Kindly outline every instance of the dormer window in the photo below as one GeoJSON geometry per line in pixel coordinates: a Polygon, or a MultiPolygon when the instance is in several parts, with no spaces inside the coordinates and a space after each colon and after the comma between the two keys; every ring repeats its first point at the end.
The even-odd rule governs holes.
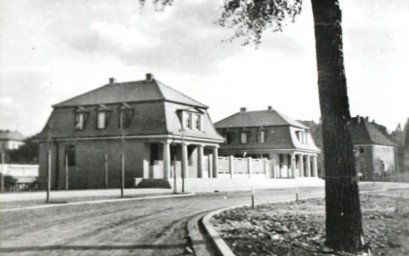
{"type": "Polygon", "coordinates": [[[133,110],[128,104],[124,103],[123,103],[121,107],[119,109],[119,128],[122,129],[129,128],[129,127],[131,123],[133,114],[133,110]]]}
{"type": "Polygon", "coordinates": [[[202,113],[198,113],[197,110],[192,110],[194,111],[183,111],[182,114],[183,125],[184,129],[194,130],[201,131],[203,130],[203,117],[202,113]]]}
{"type": "Polygon", "coordinates": [[[105,105],[100,105],[97,109],[97,120],[96,125],[97,123],[97,129],[104,129],[107,127],[108,119],[108,114],[109,112],[105,105]]]}
{"type": "Polygon", "coordinates": [[[203,130],[202,125],[202,115],[198,114],[195,114],[193,115],[194,119],[194,129],[197,130],[203,130]]]}
{"type": "Polygon", "coordinates": [[[84,130],[86,122],[86,121],[88,114],[83,107],[82,108],[81,106],[77,108],[75,112],[75,130],[80,131],[80,130],[84,130]]]}
{"type": "Polygon", "coordinates": [[[185,118],[184,120],[185,128],[188,129],[192,129],[192,113],[187,112],[184,114],[185,118]]]}

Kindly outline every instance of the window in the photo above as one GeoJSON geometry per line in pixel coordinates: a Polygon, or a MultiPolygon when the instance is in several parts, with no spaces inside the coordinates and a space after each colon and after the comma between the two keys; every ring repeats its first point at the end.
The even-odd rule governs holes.
{"type": "Polygon", "coordinates": [[[129,128],[129,127],[131,123],[133,112],[131,109],[121,109],[119,115],[119,128],[123,129],[125,128],[129,128]]]}
{"type": "Polygon", "coordinates": [[[233,134],[229,132],[224,135],[225,140],[225,144],[231,144],[233,140],[233,134]]]}
{"type": "Polygon", "coordinates": [[[186,129],[192,129],[192,113],[185,112],[184,115],[184,125],[186,129]]]}
{"type": "Polygon", "coordinates": [[[98,111],[97,114],[97,129],[105,129],[106,127],[107,119],[106,115],[108,114],[104,111],[98,111]]]}
{"type": "Polygon", "coordinates": [[[76,112],[75,119],[75,130],[83,130],[85,126],[85,113],[81,112],[77,113],[76,112]]]}
{"type": "Polygon", "coordinates": [[[65,152],[64,165],[67,164],[68,164],[69,167],[75,166],[76,165],[75,152],[75,145],[66,145],[65,148],[65,152]],[[68,160],[68,163],[65,162],[68,160]]]}
{"type": "Polygon", "coordinates": [[[194,117],[195,117],[194,124],[194,129],[198,130],[202,130],[201,127],[201,115],[197,114],[195,114],[194,117]]]}
{"type": "Polygon", "coordinates": [[[248,134],[246,132],[242,132],[240,136],[240,142],[243,144],[247,144],[248,142],[248,134]]]}
{"type": "Polygon", "coordinates": [[[264,143],[265,141],[265,132],[263,131],[259,131],[258,134],[258,143],[264,143]]]}
{"type": "Polygon", "coordinates": [[[362,146],[360,146],[359,149],[359,153],[362,153],[360,154],[365,153],[365,148],[362,146]]]}

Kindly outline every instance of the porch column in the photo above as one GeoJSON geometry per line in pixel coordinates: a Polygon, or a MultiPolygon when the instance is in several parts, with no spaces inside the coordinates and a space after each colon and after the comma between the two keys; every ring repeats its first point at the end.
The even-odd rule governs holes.
{"type": "MultiPolygon", "coordinates": [[[[287,178],[290,177],[290,163],[288,161],[288,154],[283,154],[283,158],[284,166],[286,166],[287,170],[287,178]]],[[[281,170],[280,171],[281,173],[281,170]]]]}
{"type": "Polygon", "coordinates": [[[300,154],[299,157],[299,167],[300,165],[299,171],[299,175],[297,176],[302,177],[304,176],[304,155],[300,154]]]}
{"type": "Polygon", "coordinates": [[[203,145],[198,145],[198,178],[203,178],[204,164],[204,149],[203,145]]]}
{"type": "Polygon", "coordinates": [[[164,179],[169,179],[170,175],[170,143],[169,141],[165,141],[164,143],[163,141],[163,175],[164,179]]]}
{"type": "Polygon", "coordinates": [[[213,178],[213,168],[212,161],[212,157],[208,156],[208,176],[209,178],[213,178]]]}
{"type": "Polygon", "coordinates": [[[213,178],[218,178],[218,148],[215,146],[213,149],[213,169],[212,167],[213,171],[213,178]]]}
{"type": "Polygon", "coordinates": [[[317,155],[314,155],[313,158],[313,177],[318,177],[317,161],[317,155]]]}
{"type": "Polygon", "coordinates": [[[306,165],[307,163],[306,170],[306,175],[307,177],[311,177],[311,156],[309,155],[307,155],[307,161],[306,165]]]}
{"type": "Polygon", "coordinates": [[[290,176],[295,178],[296,177],[295,172],[295,168],[296,170],[295,165],[295,153],[291,153],[291,160],[290,158],[291,162],[291,169],[292,175],[290,176]]]}
{"type": "Polygon", "coordinates": [[[183,177],[185,178],[189,178],[187,177],[188,167],[188,154],[187,145],[186,143],[182,143],[182,169],[183,177]]]}

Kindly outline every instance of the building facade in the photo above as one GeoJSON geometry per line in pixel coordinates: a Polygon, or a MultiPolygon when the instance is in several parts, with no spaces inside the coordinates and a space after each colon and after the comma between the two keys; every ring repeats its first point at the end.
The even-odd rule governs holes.
{"type": "Polygon", "coordinates": [[[395,174],[397,171],[397,164],[396,145],[379,130],[374,122],[370,122],[368,117],[357,116],[351,119],[351,130],[352,140],[354,147],[358,171],[363,180],[376,180],[381,179],[386,176],[395,174]]]}
{"type": "Polygon", "coordinates": [[[225,143],[220,146],[219,153],[222,156],[249,157],[256,158],[265,158],[269,160],[271,168],[269,177],[276,178],[313,177],[318,177],[317,157],[320,151],[315,144],[308,127],[303,124],[292,119],[269,107],[263,111],[247,111],[246,108],[241,108],[239,112],[232,115],[216,123],[215,126],[217,130],[225,139],[225,143]]]}
{"type": "Polygon", "coordinates": [[[13,150],[17,149],[24,144],[25,137],[19,132],[17,131],[4,130],[0,130],[0,149],[2,153],[6,150],[13,150]]]}
{"type": "Polygon", "coordinates": [[[145,80],[119,83],[111,77],[108,84],[53,106],[53,110],[43,130],[35,139],[40,142],[39,162],[40,166],[40,182],[44,183],[50,166],[53,189],[67,188],[72,189],[115,187],[120,186],[122,172],[124,168],[125,187],[135,186],[135,179],[160,179],[167,181],[175,175],[179,176],[202,178],[217,176],[218,146],[224,140],[216,131],[207,112],[208,107],[154,79],[153,75],[147,74],[145,80]]]}

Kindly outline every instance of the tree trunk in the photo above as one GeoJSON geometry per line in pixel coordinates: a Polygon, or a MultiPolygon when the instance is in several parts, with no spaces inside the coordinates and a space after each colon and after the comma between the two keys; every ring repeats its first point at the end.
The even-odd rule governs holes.
{"type": "Polygon", "coordinates": [[[358,184],[354,161],[353,147],[350,132],[350,116],[343,57],[343,52],[341,18],[341,11],[337,0],[311,0],[312,5],[315,29],[316,50],[319,92],[325,162],[326,224],[326,245],[334,249],[352,252],[360,250],[363,244],[363,236],[358,184]]]}

